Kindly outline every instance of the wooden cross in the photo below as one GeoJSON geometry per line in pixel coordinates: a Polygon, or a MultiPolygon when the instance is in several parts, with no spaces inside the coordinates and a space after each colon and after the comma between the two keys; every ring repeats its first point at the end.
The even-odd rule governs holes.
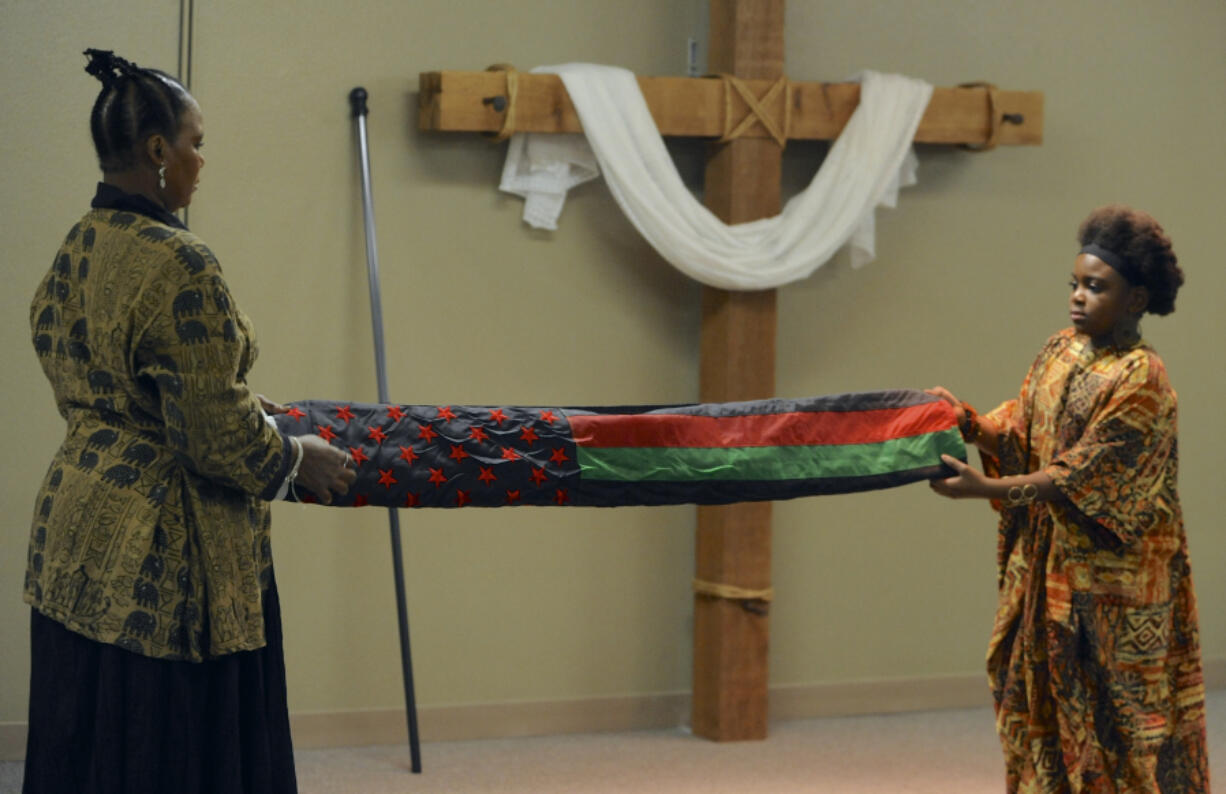
{"type": "MultiPolygon", "coordinates": [[[[763,600],[695,595],[692,724],[694,734],[716,740],[763,739],[767,733],[768,614],[763,600]]],[[[835,139],[859,102],[859,84],[792,83],[790,91],[769,91],[784,71],[784,0],[710,0],[709,70],[739,78],[755,98],[773,97],[762,103],[787,116],[788,139],[835,139]]],[[[734,292],[704,287],[702,301],[700,401],[719,402],[768,398],[775,393],[776,291],[734,292]]],[[[936,89],[914,137],[917,142],[983,146],[1042,143],[1043,95],[1037,92],[1003,91],[981,86],[936,89]]],[[[767,124],[757,120],[741,138],[711,145],[705,175],[705,205],[726,223],[742,223],[779,214],[782,153],[767,124]]],[[[769,501],[698,508],[696,579],[764,593],[770,588],[771,506],[769,501]]],[[[419,128],[424,130],[499,132],[508,121],[508,77],[495,71],[463,72],[425,72],[420,77],[419,128]]],[[[718,78],[639,77],[638,82],[662,136],[721,137],[733,126],[725,105],[738,120],[751,113],[750,105],[718,78]]],[[[516,78],[513,126],[516,132],[579,132],[583,129],[558,75],[519,74],[516,78]]]]}

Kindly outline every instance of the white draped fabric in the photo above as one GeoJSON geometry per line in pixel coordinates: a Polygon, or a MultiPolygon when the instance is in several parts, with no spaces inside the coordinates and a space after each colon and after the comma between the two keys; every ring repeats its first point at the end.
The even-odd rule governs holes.
{"type": "Polygon", "coordinates": [[[862,84],[860,103],[807,189],[790,199],[778,216],[742,224],[726,225],[700,203],[684,185],[654,123],[633,73],[620,68],[583,63],[538,67],[532,71],[559,74],[584,126],[584,135],[519,134],[512,136],[500,188],[525,197],[525,221],[539,228],[554,228],[568,189],[603,173],[613,196],[633,225],[668,262],[701,283],[728,290],[759,290],[804,279],[850,241],[853,266],[871,261],[874,255],[874,211],[877,206],[895,206],[899,189],[915,183],[917,160],[910,144],[933,90],[928,83],[908,77],[865,72],[857,78],[862,84]]]}

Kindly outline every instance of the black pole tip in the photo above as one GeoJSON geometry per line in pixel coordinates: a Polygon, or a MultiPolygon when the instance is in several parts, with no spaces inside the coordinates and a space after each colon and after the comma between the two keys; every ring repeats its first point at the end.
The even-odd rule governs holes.
{"type": "Polygon", "coordinates": [[[351,106],[353,117],[364,116],[368,114],[367,101],[368,96],[367,91],[361,86],[353,88],[349,95],[349,99],[351,106]]]}

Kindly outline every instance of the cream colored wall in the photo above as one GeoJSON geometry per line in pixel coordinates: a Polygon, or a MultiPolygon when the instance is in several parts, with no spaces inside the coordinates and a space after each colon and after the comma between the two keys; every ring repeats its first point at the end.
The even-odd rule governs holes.
{"type": "MultiPolygon", "coordinates": [[[[917,74],[941,86],[981,79],[1046,93],[1045,143],[1041,148],[1008,147],[984,155],[923,147],[918,186],[904,191],[897,210],[878,213],[878,262],[853,272],[842,257],[804,284],[780,292],[779,394],[796,394],[940,383],[985,409],[1015,395],[1024,372],[1048,334],[1067,324],[1066,298],[1078,224],[1092,207],[1117,200],[1146,208],[1164,223],[1188,276],[1174,316],[1145,320],[1142,330],[1162,353],[1181,399],[1181,488],[1207,659],[1226,658],[1226,625],[1217,606],[1226,602],[1226,541],[1219,503],[1226,433],[1219,400],[1226,382],[1226,320],[1217,305],[1226,288],[1217,242],[1222,212],[1215,185],[1226,164],[1220,140],[1226,111],[1215,99],[1226,87],[1226,6],[1214,0],[1157,6],[1140,0],[1072,3],[912,3],[873,0],[859,3],[792,2],[788,13],[789,74],[843,77],[865,67],[917,74]]],[[[939,501],[917,486],[888,493],[787,503],[776,507],[776,590],[784,594],[773,610],[773,679],[787,682],[980,670],[993,606],[993,526],[983,503],[939,501]]]]}
{"type": "MultiPolygon", "coordinates": [[[[475,136],[422,134],[415,130],[416,75],[419,71],[584,60],[617,63],[647,74],[680,74],[699,2],[532,0],[260,4],[198,0],[193,87],[205,114],[207,163],[190,221],[219,255],[236,296],[260,328],[263,353],[253,384],[275,398],[375,399],[361,209],[347,91],[361,83],[371,94],[370,131],[392,399],[412,403],[592,404],[692,401],[697,391],[697,288],[659,260],[625,221],[601,183],[575,191],[554,234],[531,231],[520,222],[520,200],[495,192],[504,150],[475,136]]],[[[1226,7],[1213,0],[1157,8],[1143,2],[1009,3],[793,2],[788,6],[788,72],[795,79],[840,79],[864,67],[907,72],[943,85],[981,78],[1047,93],[1046,144],[979,154],[922,148],[920,182],[879,218],[878,261],[855,272],[840,255],[810,280],[780,291],[778,394],[789,396],[942,383],[984,407],[1011,395],[1041,341],[1064,322],[1065,283],[1077,222],[1094,205],[1119,199],[1148,208],[1164,221],[1190,276],[1176,315],[1145,324],[1181,392],[1184,496],[1207,657],[1226,658],[1226,629],[1212,607],[1226,599],[1226,545],[1215,508],[1226,430],[1219,411],[1226,319],[1214,307],[1226,279],[1211,257],[1218,224],[1211,181],[1226,165],[1216,139],[1226,120],[1218,98],[1226,87],[1226,7]]],[[[693,509],[679,509],[402,511],[417,692],[423,706],[678,692],[689,689],[693,509]]],[[[946,503],[918,485],[892,491],[780,503],[776,509],[772,682],[779,685],[979,673],[993,604],[993,522],[983,503],[946,503]]],[[[174,69],[177,2],[157,8],[158,35],[127,31],[143,4],[111,4],[105,13],[66,3],[1,2],[5,251],[2,421],[11,454],[0,456],[0,490],[11,528],[0,536],[1,723],[25,720],[28,610],[19,600],[28,514],[45,461],[62,433],[25,330],[28,299],[64,232],[82,210],[95,177],[85,123],[94,88],[75,52],[94,45],[174,69]]],[[[291,707],[297,712],[395,708],[401,697],[386,516],[376,511],[276,506],[274,544],[286,625],[291,707]]],[[[805,184],[824,147],[793,143],[786,155],[790,191],[805,184]]],[[[673,146],[686,174],[701,172],[701,146],[673,146]]]]}
{"type": "Polygon", "coordinates": [[[25,721],[29,677],[28,608],[21,600],[33,499],[65,430],[36,357],[31,354],[28,317],[31,297],[68,229],[86,209],[99,173],[89,134],[89,114],[100,85],[83,71],[85,48],[112,49],[139,63],[158,64],[172,73],[177,62],[179,19],[177,2],[163,2],[159,7],[137,0],[87,4],[62,0],[35,3],[18,0],[0,0],[0,237],[5,250],[0,265],[4,286],[0,291],[0,421],[6,429],[0,463],[0,510],[7,518],[0,535],[0,724],[25,721]]]}

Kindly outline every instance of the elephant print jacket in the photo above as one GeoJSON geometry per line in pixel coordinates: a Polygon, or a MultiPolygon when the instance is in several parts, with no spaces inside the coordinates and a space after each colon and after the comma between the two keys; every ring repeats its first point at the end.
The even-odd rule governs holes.
{"type": "Polygon", "coordinates": [[[30,317],[34,347],[68,428],[52,460],[36,500],[24,590],[25,600],[46,616],[87,637],[151,657],[196,661],[264,646],[262,599],[271,571],[268,504],[287,475],[290,444],[269,425],[245,379],[257,353],[252,326],[233,300],[213,253],[174,217],[148,201],[101,184],[92,209],[73,227],[34,296],[30,317]]]}

